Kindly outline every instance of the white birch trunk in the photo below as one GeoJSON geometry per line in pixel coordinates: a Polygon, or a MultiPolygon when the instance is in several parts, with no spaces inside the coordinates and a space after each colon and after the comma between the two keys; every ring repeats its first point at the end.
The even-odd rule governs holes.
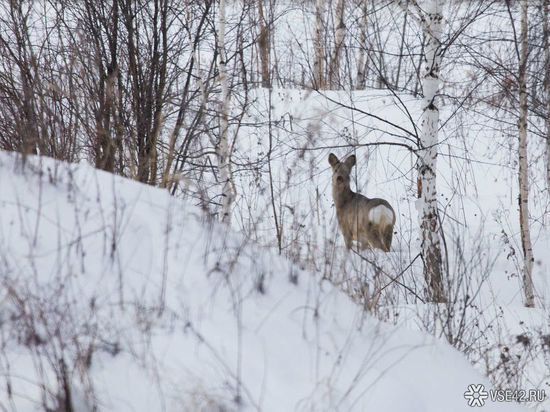
{"type": "Polygon", "coordinates": [[[313,75],[314,79],[313,84],[313,89],[320,89],[324,88],[324,58],[323,35],[323,20],[325,0],[317,0],[316,5],[315,31],[314,46],[314,71],[313,75]]]}
{"type": "Polygon", "coordinates": [[[221,90],[219,121],[219,135],[217,145],[217,151],[219,174],[222,187],[221,192],[222,214],[221,218],[222,222],[229,224],[231,220],[231,207],[234,199],[234,195],[231,180],[230,165],[229,167],[230,158],[228,138],[228,120],[230,101],[230,97],[226,65],[225,34],[226,12],[225,7],[226,5],[225,0],[219,0],[219,6],[217,26],[217,37],[219,81],[221,90]]]}
{"type": "Polygon", "coordinates": [[[345,34],[344,13],[344,0],[338,0],[336,10],[336,14],[337,26],[335,32],[335,42],[334,47],[331,58],[330,67],[330,85],[332,89],[336,89],[339,85],[340,61],[340,57],[342,45],[344,38],[345,34]]]}
{"type": "Polygon", "coordinates": [[[422,233],[422,255],[424,263],[424,274],[428,289],[428,294],[431,301],[440,302],[445,300],[442,278],[442,262],[440,245],[436,182],[439,111],[435,101],[440,82],[439,78],[441,59],[441,45],[440,40],[442,31],[441,26],[442,17],[440,0],[427,0],[421,21],[427,41],[424,57],[422,63],[424,98],[422,104],[423,111],[421,124],[418,181],[419,200],[418,204],[419,220],[422,233]]]}
{"type": "Polygon", "coordinates": [[[533,251],[530,237],[528,200],[529,196],[528,179],[527,136],[528,97],[527,92],[526,77],[528,52],[527,33],[528,28],[527,23],[527,13],[528,9],[527,0],[522,0],[521,5],[521,53],[519,65],[519,74],[518,78],[519,86],[519,97],[520,109],[518,126],[519,130],[519,144],[518,148],[519,162],[519,196],[520,222],[522,246],[524,257],[523,275],[524,303],[526,307],[534,307],[534,291],[532,277],[533,251]]]}

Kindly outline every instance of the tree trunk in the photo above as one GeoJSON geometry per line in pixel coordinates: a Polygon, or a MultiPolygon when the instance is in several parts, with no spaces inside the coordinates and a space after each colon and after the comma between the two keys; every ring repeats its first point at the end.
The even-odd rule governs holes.
{"type": "Polygon", "coordinates": [[[116,81],[118,73],[118,29],[119,17],[118,0],[114,0],[111,9],[108,19],[102,14],[94,2],[86,2],[85,7],[88,14],[87,19],[89,26],[88,30],[106,33],[108,49],[98,42],[94,43],[94,49],[98,75],[99,76],[97,97],[98,107],[95,112],[96,130],[95,153],[95,167],[113,173],[115,165],[116,145],[113,130],[113,123],[116,123],[116,81]]]}
{"type": "MultiPolygon", "coordinates": [[[[44,142],[40,141],[40,131],[39,118],[40,112],[37,97],[36,89],[40,90],[38,74],[36,68],[36,59],[33,52],[30,40],[30,32],[28,24],[29,15],[22,10],[22,3],[18,2],[10,2],[9,11],[13,26],[13,34],[15,38],[16,46],[12,53],[17,56],[16,60],[19,72],[22,92],[19,111],[21,118],[16,120],[17,127],[20,140],[18,149],[23,155],[39,153],[46,156],[49,153],[43,149],[44,142]]],[[[23,156],[23,162],[25,162],[25,156],[23,156]]]]}
{"type": "MultiPolygon", "coordinates": [[[[190,55],[190,60],[186,75],[185,81],[175,124],[170,135],[168,150],[166,157],[166,161],[161,183],[161,187],[170,189],[174,187],[175,180],[170,176],[172,172],[172,166],[176,152],[176,142],[179,136],[184,123],[184,119],[190,106],[192,84],[192,80],[195,75],[195,68],[197,52],[201,39],[204,34],[204,28],[207,24],[207,19],[210,15],[210,9],[214,4],[213,0],[207,0],[200,19],[194,34],[194,38],[190,55]]],[[[185,160],[185,150],[180,150],[180,154],[185,160]]],[[[200,109],[196,116],[202,116],[203,111],[200,109]]],[[[173,172],[177,171],[177,161],[173,172]]],[[[193,127],[187,130],[189,134],[193,127]]],[[[186,18],[190,19],[190,15],[186,18]]],[[[191,22],[187,21],[188,25],[191,22]]]]}
{"type": "Polygon", "coordinates": [[[335,41],[330,63],[329,78],[330,85],[332,89],[337,89],[340,85],[339,79],[340,67],[340,57],[342,45],[344,38],[345,34],[344,13],[344,0],[338,0],[336,9],[336,13],[337,25],[335,33],[335,41]]]}
{"type": "Polygon", "coordinates": [[[263,0],[258,0],[258,12],[260,32],[258,43],[260,57],[262,80],[262,87],[267,88],[271,86],[269,67],[270,45],[270,30],[269,25],[265,18],[263,8],[263,0]]]}
{"type": "Polygon", "coordinates": [[[219,173],[220,179],[222,186],[222,215],[221,219],[223,223],[229,224],[231,220],[231,207],[234,199],[234,195],[231,183],[230,169],[229,166],[230,159],[228,139],[228,117],[230,98],[228,79],[226,69],[225,28],[226,16],[225,5],[225,0],[219,0],[219,7],[217,27],[218,30],[217,37],[219,81],[221,88],[221,94],[219,119],[219,132],[217,152],[219,173]]]}
{"type": "Polygon", "coordinates": [[[439,111],[435,101],[439,86],[439,78],[441,58],[441,25],[442,17],[440,0],[427,0],[425,3],[423,23],[423,30],[427,40],[424,57],[422,62],[423,70],[423,91],[424,97],[422,105],[423,109],[421,125],[419,160],[418,165],[418,175],[419,217],[422,234],[422,254],[424,266],[424,274],[427,285],[430,301],[441,302],[445,300],[442,278],[442,259],[440,245],[436,182],[436,171],[438,140],[438,133],[439,111]]]}
{"type": "Polygon", "coordinates": [[[313,87],[315,89],[320,89],[324,88],[324,58],[323,35],[323,20],[325,0],[317,0],[316,4],[315,27],[314,52],[315,55],[314,60],[313,87]]]}
{"type": "Polygon", "coordinates": [[[366,52],[366,35],[367,13],[367,0],[362,0],[362,9],[360,27],[359,50],[359,55],[357,67],[356,89],[361,90],[365,88],[366,76],[366,69],[367,65],[365,60],[366,52]]]}
{"type": "Polygon", "coordinates": [[[163,109],[167,102],[165,91],[167,86],[167,70],[171,45],[168,43],[169,18],[168,14],[170,7],[166,1],[156,0],[148,2],[153,11],[144,22],[142,12],[137,12],[146,2],[141,3],[134,0],[124,0],[119,3],[120,12],[123,19],[126,32],[124,41],[127,55],[128,91],[131,97],[130,104],[132,116],[135,120],[135,130],[132,144],[137,154],[137,169],[134,177],[141,182],[153,185],[157,184],[158,156],[157,152],[158,138],[164,123],[163,109]],[[145,35],[145,23],[151,32],[151,37],[145,35]]]}
{"type": "Polygon", "coordinates": [[[399,52],[397,69],[396,78],[394,83],[394,87],[399,90],[399,84],[400,74],[403,56],[403,50],[405,45],[406,37],[407,20],[408,12],[408,1],[405,7],[403,21],[402,34],[400,48],[400,52],[399,52]]]}
{"type": "Polygon", "coordinates": [[[519,97],[520,109],[518,126],[519,130],[519,145],[518,149],[519,159],[519,196],[520,222],[522,246],[524,258],[523,275],[523,285],[525,301],[524,303],[526,307],[534,307],[534,294],[532,276],[533,253],[530,236],[528,199],[529,195],[528,180],[527,135],[528,100],[526,78],[528,52],[527,35],[528,28],[527,23],[527,13],[528,9],[527,0],[522,0],[521,5],[521,45],[518,82],[519,82],[519,97]]]}

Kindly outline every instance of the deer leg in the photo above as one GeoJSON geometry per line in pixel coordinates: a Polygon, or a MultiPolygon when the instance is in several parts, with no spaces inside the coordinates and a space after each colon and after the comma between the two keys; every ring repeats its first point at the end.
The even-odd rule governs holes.
{"type": "Polygon", "coordinates": [[[343,232],[344,239],[346,246],[347,249],[351,249],[352,247],[352,234],[353,233],[345,231],[347,232],[343,232]]]}
{"type": "Polygon", "coordinates": [[[368,243],[372,248],[376,248],[381,249],[382,247],[380,240],[379,231],[379,226],[371,223],[369,223],[369,228],[365,236],[365,243],[369,242],[368,243]]]}
{"type": "Polygon", "coordinates": [[[384,228],[383,232],[383,236],[380,238],[383,240],[384,246],[384,250],[388,252],[390,251],[393,233],[393,226],[389,225],[384,228]]]}

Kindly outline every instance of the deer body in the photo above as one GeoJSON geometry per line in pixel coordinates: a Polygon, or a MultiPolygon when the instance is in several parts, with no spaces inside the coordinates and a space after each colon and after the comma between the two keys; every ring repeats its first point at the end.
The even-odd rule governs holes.
{"type": "Polygon", "coordinates": [[[358,193],[352,191],[350,185],[350,174],[352,167],[357,163],[354,155],[348,157],[344,162],[340,162],[332,152],[329,156],[329,162],[333,171],[332,190],[339,228],[342,233],[347,248],[351,249],[353,239],[358,242],[361,249],[365,249],[369,246],[380,249],[386,252],[390,250],[393,232],[393,228],[396,219],[394,210],[386,200],[378,198],[370,199],[358,193]]]}

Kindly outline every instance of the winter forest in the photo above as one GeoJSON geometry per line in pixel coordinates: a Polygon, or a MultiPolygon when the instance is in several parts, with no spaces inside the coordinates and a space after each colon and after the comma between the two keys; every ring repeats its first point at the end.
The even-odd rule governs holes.
{"type": "Polygon", "coordinates": [[[410,411],[527,410],[550,411],[550,1],[540,0],[0,0],[0,411],[410,411]]]}

